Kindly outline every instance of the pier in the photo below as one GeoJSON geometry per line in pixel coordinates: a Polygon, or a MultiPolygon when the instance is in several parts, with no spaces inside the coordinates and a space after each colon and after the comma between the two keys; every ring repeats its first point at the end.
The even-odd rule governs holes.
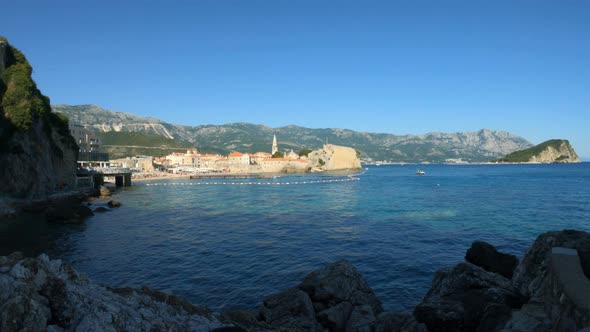
{"type": "Polygon", "coordinates": [[[132,184],[131,170],[129,168],[115,167],[95,167],[93,168],[80,168],[77,173],[78,181],[82,179],[91,179],[91,182],[96,188],[97,184],[105,183],[104,182],[105,179],[113,179],[117,187],[123,187],[131,186],[132,184]]]}

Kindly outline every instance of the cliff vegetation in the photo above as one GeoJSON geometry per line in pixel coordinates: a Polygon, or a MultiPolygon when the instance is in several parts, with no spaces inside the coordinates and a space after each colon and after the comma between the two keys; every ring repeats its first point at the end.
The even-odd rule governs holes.
{"type": "Polygon", "coordinates": [[[516,151],[498,160],[500,162],[524,163],[529,162],[551,163],[555,162],[562,163],[580,162],[579,158],[570,144],[568,140],[556,139],[552,139],[527,149],[516,151]]]}
{"type": "Polygon", "coordinates": [[[3,166],[0,172],[0,179],[4,185],[0,191],[11,194],[24,195],[47,194],[55,184],[72,184],[75,179],[76,155],[78,148],[75,141],[69,132],[67,115],[52,112],[49,98],[41,93],[31,76],[33,69],[22,52],[8,43],[6,38],[0,38],[0,161],[3,166]]]}

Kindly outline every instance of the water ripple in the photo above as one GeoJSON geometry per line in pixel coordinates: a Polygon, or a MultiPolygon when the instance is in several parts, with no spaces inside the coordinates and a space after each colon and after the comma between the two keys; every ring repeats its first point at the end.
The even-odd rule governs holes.
{"type": "MultiPolygon", "coordinates": [[[[0,248],[4,253],[17,249],[31,253],[46,252],[70,262],[97,282],[115,286],[148,286],[176,293],[195,303],[204,303],[216,308],[257,307],[264,296],[296,285],[311,271],[327,263],[344,258],[351,260],[365,276],[388,310],[408,310],[419,302],[430,286],[434,271],[461,261],[472,240],[484,240],[521,257],[525,250],[539,233],[566,228],[590,229],[590,164],[576,165],[427,166],[427,176],[417,178],[412,167],[394,166],[373,167],[357,181],[285,186],[225,185],[175,185],[149,186],[142,184],[127,189],[116,198],[125,205],[111,212],[94,216],[81,226],[47,225],[32,221],[26,227],[36,223],[39,232],[24,231],[22,224],[3,224],[0,230],[0,248]]],[[[327,175],[284,176],[281,181],[331,180],[327,175]]],[[[151,182],[164,184],[174,182],[164,180],[151,182]]]]}

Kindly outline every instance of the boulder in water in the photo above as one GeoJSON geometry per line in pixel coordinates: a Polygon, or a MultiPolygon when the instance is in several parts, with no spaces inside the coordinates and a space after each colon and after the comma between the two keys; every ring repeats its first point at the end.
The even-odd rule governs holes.
{"type": "Polygon", "coordinates": [[[120,207],[122,204],[121,203],[117,201],[112,200],[108,202],[107,205],[112,208],[115,207],[120,207]]]}
{"type": "Polygon", "coordinates": [[[110,190],[104,186],[100,186],[99,189],[99,194],[100,198],[106,198],[111,196],[112,194],[110,190]]]}

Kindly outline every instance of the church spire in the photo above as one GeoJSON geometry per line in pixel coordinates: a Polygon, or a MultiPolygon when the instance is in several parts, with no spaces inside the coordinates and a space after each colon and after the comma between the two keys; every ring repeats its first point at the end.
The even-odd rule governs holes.
{"type": "Polygon", "coordinates": [[[273,156],[277,151],[278,153],[278,145],[276,135],[277,134],[273,135],[273,139],[272,148],[271,152],[273,156]]]}

